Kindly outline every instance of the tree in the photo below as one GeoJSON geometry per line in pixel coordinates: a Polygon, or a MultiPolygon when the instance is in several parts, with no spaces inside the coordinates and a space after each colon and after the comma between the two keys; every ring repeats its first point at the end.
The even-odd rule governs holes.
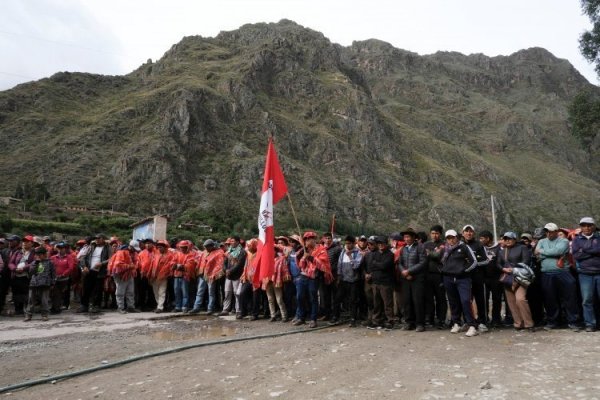
{"type": "Polygon", "coordinates": [[[582,91],[573,100],[568,109],[569,115],[569,121],[571,125],[571,131],[573,135],[579,139],[585,146],[589,146],[599,131],[600,133],[600,99],[588,91],[582,91]]]}
{"type": "Polygon", "coordinates": [[[595,70],[600,77],[600,0],[581,0],[582,11],[589,17],[593,25],[592,29],[583,33],[579,41],[581,54],[590,62],[595,64],[595,70]]]}

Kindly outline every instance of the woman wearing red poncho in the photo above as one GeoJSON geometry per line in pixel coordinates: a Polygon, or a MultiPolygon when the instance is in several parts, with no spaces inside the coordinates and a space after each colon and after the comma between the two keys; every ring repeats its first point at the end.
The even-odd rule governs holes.
{"type": "Polygon", "coordinates": [[[158,251],[153,257],[148,270],[142,271],[152,287],[157,304],[157,308],[155,309],[155,313],[162,313],[164,310],[164,305],[166,296],[168,279],[172,273],[172,268],[175,264],[174,256],[175,254],[169,251],[170,247],[169,241],[163,240],[157,242],[156,247],[158,251]]]}
{"type": "Polygon", "coordinates": [[[132,240],[128,245],[124,245],[119,247],[116,253],[113,254],[108,263],[108,274],[112,276],[116,285],[116,298],[118,309],[120,313],[135,312],[140,312],[134,308],[135,297],[134,299],[134,277],[137,275],[135,257],[136,253],[141,250],[137,240],[132,240]]]}

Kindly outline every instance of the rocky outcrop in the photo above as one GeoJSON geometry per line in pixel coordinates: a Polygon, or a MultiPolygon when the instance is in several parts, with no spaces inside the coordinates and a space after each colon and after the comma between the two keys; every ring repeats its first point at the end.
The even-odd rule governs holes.
{"type": "MultiPolygon", "coordinates": [[[[179,213],[194,208],[223,219],[233,229],[254,224],[260,190],[267,137],[272,134],[302,224],[323,230],[334,212],[341,226],[351,231],[389,231],[405,225],[426,228],[437,222],[453,228],[468,222],[484,228],[490,224],[489,196],[496,195],[500,229],[529,229],[548,220],[570,225],[582,214],[593,214],[592,200],[600,195],[600,165],[569,133],[566,105],[583,89],[597,91],[569,63],[540,48],[527,49],[508,56],[492,57],[445,52],[424,56],[399,49],[379,40],[355,42],[346,48],[332,43],[322,34],[285,20],[275,24],[246,25],[213,38],[187,37],[167,51],[159,61],[150,60],[128,76],[114,77],[64,72],[0,93],[0,172],[16,181],[44,180],[54,199],[78,198],[78,202],[107,202],[126,211],[179,213]]],[[[293,228],[289,207],[282,205],[277,213],[283,226],[293,228]]],[[[15,190],[7,182],[2,191],[10,196],[15,190]]]]}

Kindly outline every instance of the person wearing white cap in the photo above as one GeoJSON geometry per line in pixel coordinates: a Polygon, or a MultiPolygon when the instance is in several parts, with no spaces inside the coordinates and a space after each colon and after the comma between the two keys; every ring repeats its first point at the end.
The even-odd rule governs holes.
{"type": "Polygon", "coordinates": [[[600,234],[596,229],[596,225],[595,220],[591,217],[584,217],[580,221],[581,232],[574,239],[572,245],[572,253],[577,265],[583,309],[583,316],[586,332],[593,332],[597,329],[596,312],[594,305],[594,297],[600,297],[600,234]]]}
{"type": "Polygon", "coordinates": [[[442,273],[451,312],[452,324],[451,333],[458,333],[461,329],[461,314],[464,315],[465,322],[469,327],[465,335],[469,337],[478,335],[477,327],[477,323],[473,316],[471,308],[471,277],[469,272],[477,265],[477,261],[468,246],[460,242],[456,230],[449,230],[445,232],[446,244],[442,258],[442,273]]]}
{"type": "MultiPolygon", "coordinates": [[[[526,296],[528,288],[520,284],[515,279],[511,279],[511,281],[505,288],[505,296],[509,306],[514,322],[514,326],[516,330],[526,329],[532,332],[534,331],[534,323],[526,296]]],[[[512,276],[514,268],[520,263],[531,265],[532,253],[525,245],[517,242],[517,235],[513,232],[506,232],[503,236],[504,242],[504,246],[499,253],[497,263],[498,268],[505,274],[512,276]]]]}
{"type": "Polygon", "coordinates": [[[569,241],[558,236],[559,227],[553,223],[548,223],[543,227],[547,234],[545,238],[540,240],[535,249],[534,254],[541,263],[541,285],[543,293],[544,305],[546,312],[546,330],[554,329],[558,327],[561,306],[565,310],[569,326],[573,331],[578,331],[579,309],[577,302],[577,287],[575,278],[569,271],[570,267],[569,252],[570,248],[569,241]]]}

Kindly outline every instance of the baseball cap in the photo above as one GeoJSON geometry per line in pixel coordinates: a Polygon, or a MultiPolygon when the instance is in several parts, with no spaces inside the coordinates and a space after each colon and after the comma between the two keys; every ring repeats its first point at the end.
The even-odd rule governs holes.
{"type": "Polygon", "coordinates": [[[517,236],[515,232],[509,231],[505,233],[504,232],[503,238],[513,239],[516,240],[517,238],[517,236]]]}
{"type": "Polygon", "coordinates": [[[446,238],[451,237],[456,237],[458,235],[456,231],[452,229],[448,230],[447,230],[444,237],[446,238]]]}
{"type": "Polygon", "coordinates": [[[204,241],[203,245],[205,248],[208,247],[216,247],[216,243],[215,241],[211,239],[206,239],[208,240],[204,241]]]}
{"type": "Polygon", "coordinates": [[[585,217],[581,218],[579,225],[586,224],[590,224],[595,225],[595,220],[591,217],[585,217]]]}
{"type": "Polygon", "coordinates": [[[551,232],[558,231],[559,229],[559,227],[554,223],[547,223],[544,227],[544,229],[551,232]]]}
{"type": "Polygon", "coordinates": [[[318,236],[315,232],[311,231],[308,231],[303,234],[303,239],[306,239],[304,240],[311,238],[317,238],[318,236]]]}
{"type": "Polygon", "coordinates": [[[138,252],[142,251],[141,250],[140,245],[139,247],[139,242],[136,240],[131,240],[129,243],[129,247],[131,247],[138,252]]]}
{"type": "Polygon", "coordinates": [[[474,227],[473,226],[473,225],[468,224],[466,225],[462,228],[462,232],[467,231],[465,230],[470,230],[475,231],[474,227]]]}

